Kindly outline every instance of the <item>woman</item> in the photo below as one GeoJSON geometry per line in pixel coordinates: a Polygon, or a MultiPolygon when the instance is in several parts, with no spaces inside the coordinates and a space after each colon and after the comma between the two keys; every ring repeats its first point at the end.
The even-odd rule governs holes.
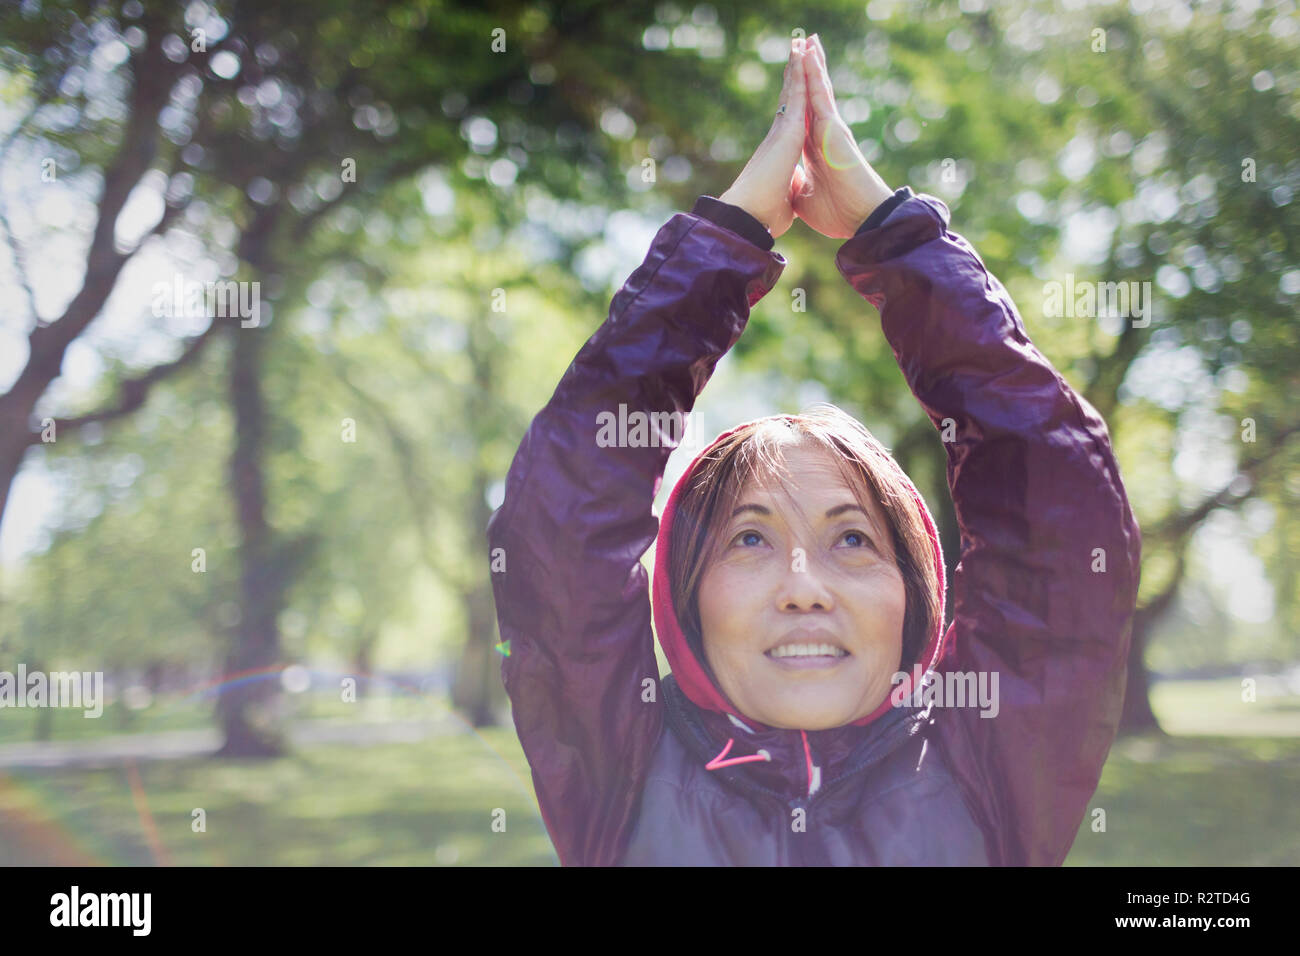
{"type": "Polygon", "coordinates": [[[1103,422],[1032,345],[1011,299],[932,197],[889,189],[861,155],[835,107],[823,49],[816,37],[793,42],[776,123],[731,189],[665,224],[521,442],[488,534],[500,631],[509,648],[501,669],[547,827],[564,865],[1060,864],[1072,844],[1117,729],[1138,577],[1140,539],[1103,422]],[[943,631],[944,566],[933,521],[914,485],[863,427],[834,407],[746,423],[720,435],[684,472],[657,524],[650,508],[674,441],[643,433],[611,442],[599,422],[630,411],[662,424],[688,414],[718,360],[740,337],[752,306],[775,285],[787,261],[771,247],[797,216],[829,237],[846,238],[836,262],[846,281],[881,312],[882,327],[910,387],[946,442],[949,484],[962,534],[952,626],[943,631]],[[673,673],[659,681],[651,616],[673,673]],[[640,556],[656,542],[652,605],[640,556]]]}

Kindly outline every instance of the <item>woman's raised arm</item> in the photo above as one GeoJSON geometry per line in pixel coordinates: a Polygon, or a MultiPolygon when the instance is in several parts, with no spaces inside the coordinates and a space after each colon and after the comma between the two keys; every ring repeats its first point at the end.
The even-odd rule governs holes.
{"type": "MultiPolygon", "coordinates": [[[[880,310],[883,331],[911,389],[945,441],[948,480],[961,533],[961,558],[952,581],[953,622],[938,671],[974,676],[980,686],[997,689],[994,707],[939,707],[934,718],[945,757],[986,830],[1000,834],[991,859],[1001,865],[1056,865],[1063,861],[1077,832],[1118,728],[1140,567],[1140,532],[1126,495],[1105,423],[1031,342],[1011,297],[965,238],[949,230],[950,213],[943,201],[905,189],[888,202],[864,169],[853,174],[838,162],[827,169],[823,185],[853,192],[853,180],[864,184],[841,233],[853,236],[838,250],[837,267],[854,289],[880,310]],[[862,208],[878,207],[861,230],[845,232],[862,208]]],[[[821,73],[809,62],[813,124],[832,128],[823,53],[815,41],[821,73]]],[[[796,196],[795,213],[807,218],[796,196]]]]}
{"type": "Polygon", "coordinates": [[[843,244],[836,265],[856,290],[880,309],[883,331],[916,398],[945,439],[948,481],[961,533],[961,558],[952,581],[953,625],[939,671],[986,676],[980,686],[996,687],[995,711],[968,706],[941,710],[935,715],[945,757],[1002,844],[991,849],[995,864],[1059,865],[1069,850],[1118,728],[1139,573],[1140,537],[1102,419],[1033,345],[1008,293],[964,238],[948,230],[949,210],[938,198],[922,195],[905,199],[882,223],[843,244]]]}
{"type": "Polygon", "coordinates": [[[509,651],[501,665],[516,728],[530,766],[543,817],[563,865],[613,865],[623,853],[663,722],[646,571],[639,559],[655,540],[659,525],[651,510],[668,456],[681,439],[687,416],[718,361],[741,336],[752,306],[774,286],[786,264],[760,226],[731,201],[741,195],[761,214],[771,193],[784,203],[804,126],[800,111],[797,131],[783,113],[781,138],[794,137],[794,153],[775,188],[755,179],[753,162],[725,203],[703,196],[691,214],[677,213],[657,233],[644,260],[613,298],[607,318],[578,353],[547,404],[531,422],[507,475],[504,502],[488,521],[487,540],[500,633],[509,651]]]}

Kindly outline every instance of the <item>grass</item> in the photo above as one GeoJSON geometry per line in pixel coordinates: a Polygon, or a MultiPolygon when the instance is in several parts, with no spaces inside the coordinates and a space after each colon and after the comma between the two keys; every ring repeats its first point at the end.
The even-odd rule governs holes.
{"type": "MultiPolygon", "coordinates": [[[[49,741],[54,743],[84,741],[111,735],[206,729],[213,727],[214,699],[209,692],[204,694],[172,694],[159,697],[146,707],[135,710],[129,708],[119,699],[105,706],[101,718],[87,718],[82,709],[68,708],[27,709],[10,707],[0,708],[0,745],[35,742],[38,719],[48,719],[50,728],[49,741]]],[[[387,687],[371,697],[362,688],[359,703],[344,703],[335,689],[324,692],[285,696],[286,704],[294,718],[378,721],[425,718],[430,715],[429,698],[411,694],[390,693],[387,687]]]]}
{"type": "Polygon", "coordinates": [[[1271,737],[1171,737],[1163,739],[1147,736],[1122,739],[1113,747],[1100,783],[1065,864],[1070,865],[1159,865],[1164,866],[1297,865],[1300,856],[1300,740],[1271,737]],[[1092,828],[1095,808],[1105,810],[1105,832],[1094,832],[1092,828]]]}
{"type": "Polygon", "coordinates": [[[38,719],[49,721],[49,741],[56,742],[87,740],[115,734],[201,729],[212,726],[213,704],[209,701],[194,701],[175,706],[153,706],[144,711],[131,711],[119,702],[105,706],[101,718],[87,718],[82,709],[52,708],[41,710],[7,707],[0,710],[0,744],[29,743],[36,741],[38,719]]]}
{"type": "MultiPolygon", "coordinates": [[[[362,746],[312,745],[276,762],[176,760],[90,770],[17,771],[0,775],[0,864],[215,865],[554,865],[556,860],[535,805],[527,765],[511,727],[444,734],[415,743],[362,746]],[[193,809],[205,810],[207,832],[192,831],[193,809]],[[493,832],[493,810],[504,810],[505,832],[493,832]]],[[[1116,742],[1066,865],[1295,865],[1300,857],[1300,699],[1268,696],[1243,704],[1239,680],[1163,683],[1153,691],[1153,707],[1172,737],[1129,737],[1116,742]],[[1092,831],[1093,809],[1105,810],[1105,832],[1092,831]]],[[[363,707],[303,696],[294,701],[298,716],[386,720],[430,716],[418,699],[371,700],[363,707]]],[[[136,728],[153,730],[210,725],[210,703],[198,701],[186,708],[165,705],[135,713],[136,728]]],[[[73,726],[85,740],[86,725],[112,726],[75,717],[73,726]]]]}
{"type": "Polygon", "coordinates": [[[417,743],[354,747],[313,747],[273,762],[193,760],[147,762],[108,769],[13,772],[0,776],[0,864],[215,865],[361,866],[372,865],[555,865],[555,858],[537,810],[522,752],[511,729],[498,728],[436,737],[417,743]],[[206,832],[192,831],[195,808],[205,811],[206,832]],[[504,832],[493,831],[494,810],[504,810],[504,832]]]}
{"type": "Polygon", "coordinates": [[[1253,701],[1243,701],[1242,681],[1238,677],[1217,680],[1167,681],[1156,684],[1152,691],[1152,705],[1164,729],[1172,735],[1217,737],[1254,736],[1300,737],[1300,696],[1270,694],[1261,688],[1253,701]]]}
{"type": "Polygon", "coordinates": [[[1161,682],[1152,689],[1152,708],[1169,736],[1148,735],[1122,738],[1112,748],[1099,785],[1065,864],[1069,865],[1295,865],[1300,863],[1300,706],[1300,696],[1259,693],[1255,701],[1243,701],[1240,678],[1161,682]],[[1093,832],[1094,809],[1105,810],[1105,832],[1093,832]]]}

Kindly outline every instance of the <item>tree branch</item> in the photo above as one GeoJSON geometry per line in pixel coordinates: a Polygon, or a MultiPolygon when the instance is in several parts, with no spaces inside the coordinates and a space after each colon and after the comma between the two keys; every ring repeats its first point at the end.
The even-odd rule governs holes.
{"type": "Polygon", "coordinates": [[[1125,322],[1115,346],[1110,353],[1102,356],[1094,352],[1090,357],[1094,364],[1093,373],[1084,385],[1083,394],[1106,422],[1110,423],[1117,405],[1119,388],[1129,368],[1140,351],[1144,342],[1144,338],[1130,320],[1125,322]]]}
{"type": "Polygon", "coordinates": [[[9,222],[6,214],[4,201],[0,197],[0,231],[4,232],[7,245],[9,249],[18,283],[23,291],[34,325],[40,325],[40,318],[36,305],[34,290],[30,283],[24,252],[18,238],[9,222]]]}
{"type": "Polygon", "coordinates": [[[1165,585],[1157,594],[1146,603],[1136,609],[1133,632],[1145,634],[1151,623],[1165,613],[1173,602],[1183,582],[1187,566],[1186,547],[1179,550],[1174,571],[1165,585]]]}
{"type": "MultiPolygon", "coordinates": [[[[180,356],[173,361],[155,366],[143,374],[119,382],[119,399],[115,404],[91,413],[74,417],[53,419],[56,433],[76,430],[93,423],[108,421],[128,415],[143,406],[153,386],[195,362],[216,334],[229,320],[224,317],[214,317],[208,328],[198,335],[190,338],[180,356]]],[[[28,437],[27,444],[39,444],[42,440],[40,432],[31,432],[28,437]]]]}
{"type": "Polygon", "coordinates": [[[1300,431],[1300,423],[1294,423],[1275,436],[1268,451],[1244,462],[1238,468],[1238,473],[1228,484],[1193,508],[1169,517],[1154,525],[1143,537],[1165,538],[1177,541],[1191,533],[1212,511],[1230,504],[1238,504],[1250,495],[1250,491],[1240,494],[1232,492],[1231,488],[1237,477],[1244,475],[1254,481],[1259,470],[1284,450],[1290,437],[1300,431]]]}
{"type": "Polygon", "coordinates": [[[156,149],[158,115],[166,101],[175,69],[161,52],[161,28],[152,32],[141,55],[130,59],[134,82],[131,98],[132,107],[121,145],[111,166],[105,170],[103,190],[98,205],[98,217],[87,258],[86,272],[81,287],[60,318],[46,325],[37,324],[29,335],[29,360],[8,394],[30,409],[60,372],[65,351],[99,313],[130,255],[117,252],[114,246],[114,232],[117,219],[131,191],[149,167],[156,149]]]}
{"type": "MultiPolygon", "coordinates": [[[[292,236],[295,242],[300,242],[305,239],[321,218],[355,196],[355,190],[344,189],[337,196],[299,217],[292,230],[292,236]]],[[[434,159],[427,157],[413,157],[380,169],[368,179],[367,184],[372,191],[388,183],[400,179],[434,163],[434,159]]]]}
{"type": "MultiPolygon", "coordinates": [[[[29,278],[24,251],[18,238],[8,220],[6,202],[0,190],[0,229],[3,229],[13,262],[19,285],[23,289],[34,324],[40,325],[40,318],[36,306],[34,291],[29,278]]],[[[13,128],[0,141],[0,160],[2,160],[16,137],[30,122],[41,108],[53,99],[53,91],[57,89],[57,82],[54,87],[42,91],[34,100],[32,106],[13,128]]]]}
{"type": "Polygon", "coordinates": [[[426,565],[436,574],[445,579],[449,578],[446,568],[435,557],[429,543],[433,537],[430,514],[426,506],[429,497],[420,485],[420,477],[411,443],[400,426],[396,423],[383,404],[353,382],[348,375],[345,361],[335,355],[329,361],[339,379],[347,389],[375,414],[387,435],[398,462],[400,472],[420,534],[420,548],[426,565]]]}

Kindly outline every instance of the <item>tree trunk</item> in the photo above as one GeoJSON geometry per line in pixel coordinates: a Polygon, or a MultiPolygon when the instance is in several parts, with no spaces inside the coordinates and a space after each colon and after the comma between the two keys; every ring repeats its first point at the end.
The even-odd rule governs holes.
{"type": "Polygon", "coordinates": [[[51,741],[55,709],[48,707],[38,708],[35,729],[35,740],[41,742],[51,741]]]}
{"type": "MultiPolygon", "coordinates": [[[[46,706],[37,709],[34,731],[34,740],[41,742],[46,742],[52,739],[53,724],[55,713],[55,708],[51,706],[46,706]]],[[[30,669],[34,672],[44,672],[45,669],[42,662],[36,661],[30,669]]],[[[18,693],[25,694],[27,688],[18,688],[18,693]]]]}
{"type": "Polygon", "coordinates": [[[1133,636],[1128,658],[1128,675],[1119,729],[1119,736],[1154,733],[1160,735],[1165,735],[1150,705],[1150,682],[1145,663],[1145,651],[1154,624],[1164,609],[1168,606],[1167,602],[1159,602],[1157,607],[1140,608],[1135,616],[1133,627],[1133,636]]]}
{"type": "Polygon", "coordinates": [[[226,737],[220,756],[257,757],[280,756],[288,750],[283,733],[279,681],[268,670],[279,662],[280,651],[277,619],[280,608],[280,580],[283,569],[275,567],[270,529],[266,521],[263,462],[266,413],[261,380],[261,361],[266,345],[267,327],[242,328],[232,325],[230,394],[235,420],[235,444],[231,464],[231,482],[240,534],[240,617],[232,633],[233,643],[227,654],[224,679],[229,682],[218,699],[218,717],[226,737]]]}
{"type": "Polygon", "coordinates": [[[10,395],[0,396],[0,528],[2,528],[10,491],[28,447],[27,439],[29,431],[27,424],[27,414],[10,395]]]}
{"type": "MultiPolygon", "coordinates": [[[[485,574],[464,592],[462,599],[468,630],[452,689],[452,705],[462,711],[474,727],[496,725],[496,709],[505,699],[504,687],[499,675],[500,655],[495,649],[497,638],[495,610],[489,578],[485,574]]],[[[471,512],[475,528],[485,529],[491,512],[486,503],[486,477],[479,471],[472,486],[475,504],[471,512]]]]}
{"type": "MultiPolygon", "coordinates": [[[[86,267],[80,287],[59,318],[46,324],[33,314],[34,327],[28,334],[28,360],[7,392],[0,394],[0,523],[4,514],[13,481],[31,441],[31,415],[52,382],[61,375],[63,359],[70,344],[80,336],[97,316],[116,285],[119,274],[135,252],[119,253],[114,243],[116,221],[131,192],[151,166],[157,151],[159,113],[167,103],[178,68],[162,53],[162,29],[148,35],[143,49],[128,62],[133,86],[127,100],[130,108],[115,155],[103,168],[96,223],[86,255],[86,267]]],[[[169,224],[177,211],[170,206],[159,225],[169,224]]],[[[144,22],[158,26],[147,13],[144,22]]],[[[24,279],[21,264],[17,278],[24,279]]]]}
{"type": "MultiPolygon", "coordinates": [[[[32,442],[32,417],[36,404],[51,381],[58,376],[63,354],[62,350],[48,355],[34,352],[38,343],[47,344],[50,336],[33,333],[31,344],[32,352],[20,378],[9,391],[0,395],[0,527],[2,525],[13,483],[32,442]]],[[[57,430],[52,437],[56,440],[60,437],[57,430]]]]}
{"type": "MultiPolygon", "coordinates": [[[[498,639],[494,601],[486,562],[478,562],[484,572],[474,576],[462,593],[468,631],[452,688],[452,705],[462,711],[474,726],[496,725],[496,709],[504,704],[506,697],[500,675],[500,654],[494,649],[498,639]]],[[[502,351],[500,343],[509,335],[504,317],[495,321],[490,317],[486,322],[472,324],[468,330],[467,355],[471,365],[475,387],[470,391],[465,410],[466,421],[476,424],[476,430],[490,432],[496,429],[498,410],[492,407],[491,396],[500,394],[498,365],[502,351]]],[[[477,545],[483,541],[491,511],[487,503],[489,479],[476,449],[470,492],[470,517],[473,540],[477,545]]]]}
{"type": "Polygon", "coordinates": [[[379,634],[378,629],[365,629],[353,653],[353,670],[359,677],[368,678],[372,672],[374,650],[376,646],[379,634]]]}
{"type": "Polygon", "coordinates": [[[500,657],[495,648],[495,619],[490,593],[486,587],[479,587],[465,595],[463,601],[469,626],[452,689],[452,703],[474,727],[496,725],[496,708],[504,700],[504,689],[499,675],[500,657]]]}

